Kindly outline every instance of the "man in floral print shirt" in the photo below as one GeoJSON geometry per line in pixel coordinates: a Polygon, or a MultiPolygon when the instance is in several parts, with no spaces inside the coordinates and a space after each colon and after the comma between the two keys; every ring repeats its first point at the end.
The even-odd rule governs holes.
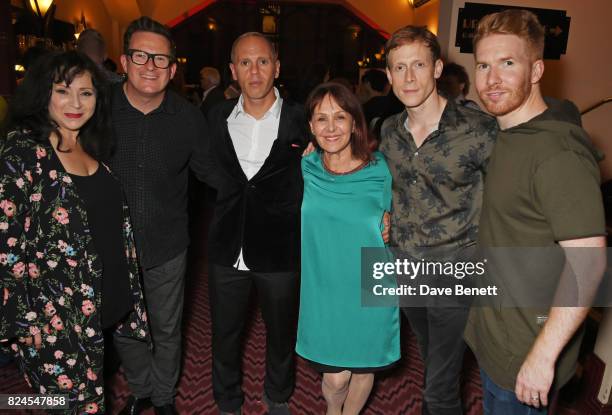
{"type": "MultiPolygon", "coordinates": [[[[387,64],[387,75],[396,96],[405,105],[406,110],[386,120],[381,130],[381,151],[385,154],[393,179],[393,201],[391,219],[391,243],[416,260],[425,259],[434,252],[439,256],[443,250],[445,261],[465,256],[476,239],[482,198],[485,169],[497,130],[495,119],[481,112],[460,106],[438,95],[435,81],[441,75],[443,64],[440,58],[440,47],[435,36],[424,27],[407,26],[394,33],[386,44],[387,64]]],[[[465,347],[462,336],[468,312],[467,306],[435,307],[432,302],[428,307],[403,307],[404,311],[418,340],[425,366],[425,377],[423,414],[449,415],[462,414],[459,392],[459,378],[465,347]]]]}

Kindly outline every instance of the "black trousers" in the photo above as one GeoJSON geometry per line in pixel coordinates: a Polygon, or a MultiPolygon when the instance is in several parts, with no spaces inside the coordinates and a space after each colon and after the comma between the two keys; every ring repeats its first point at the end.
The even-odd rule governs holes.
{"type": "Polygon", "coordinates": [[[264,389],[269,398],[275,402],[286,402],[292,394],[295,381],[295,362],[294,353],[299,291],[299,281],[298,274],[294,272],[264,273],[238,270],[234,268],[211,264],[209,272],[209,289],[212,323],[212,338],[213,368],[212,372],[213,394],[218,406],[222,411],[231,412],[241,407],[245,397],[241,388],[242,378],[242,356],[241,349],[245,324],[250,317],[248,306],[251,289],[256,288],[263,319],[266,327],[266,371],[264,389]]]}
{"type": "Polygon", "coordinates": [[[463,334],[468,315],[469,307],[425,307],[401,308],[410,323],[412,331],[415,333],[425,368],[424,376],[425,380],[422,411],[423,415],[463,415],[460,392],[460,379],[466,346],[463,339],[463,334]]]}

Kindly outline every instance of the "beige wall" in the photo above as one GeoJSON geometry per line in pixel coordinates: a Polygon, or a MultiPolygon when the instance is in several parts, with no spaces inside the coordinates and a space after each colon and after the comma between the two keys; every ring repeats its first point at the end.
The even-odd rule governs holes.
{"type": "Polygon", "coordinates": [[[209,3],[209,1],[199,0],[137,0],[141,7],[142,14],[148,15],[148,16],[165,24],[193,8],[203,3],[209,3]]]}
{"type": "Polygon", "coordinates": [[[408,0],[344,0],[348,3],[367,16],[387,32],[390,33],[404,26],[412,23],[415,17],[415,11],[409,4],[408,0]]]}
{"type": "Polygon", "coordinates": [[[439,16],[440,2],[445,0],[431,0],[431,1],[422,6],[419,7],[414,10],[414,20],[412,24],[420,26],[427,26],[428,29],[435,34],[439,33],[438,32],[439,22],[439,16]]]}
{"type": "MultiPolygon", "coordinates": [[[[542,90],[545,95],[572,100],[581,110],[606,97],[612,96],[612,43],[608,34],[609,18],[612,14],[612,1],[606,0],[500,0],[477,0],[482,3],[521,5],[521,6],[565,10],[571,19],[568,44],[566,54],[561,56],[561,60],[545,60],[545,72],[542,83],[542,90]]],[[[454,46],[458,13],[458,9],[464,6],[466,0],[441,0],[440,11],[441,20],[450,15],[450,25],[440,25],[440,38],[444,39],[443,50],[449,61],[453,61],[465,66],[471,78],[474,71],[473,54],[459,53],[459,48],[454,46]]],[[[589,131],[594,142],[607,153],[607,160],[602,163],[602,174],[607,179],[612,178],[612,135],[608,126],[611,113],[611,108],[602,107],[583,119],[585,128],[589,131]]],[[[469,94],[470,99],[478,100],[473,87],[469,94]]]]}

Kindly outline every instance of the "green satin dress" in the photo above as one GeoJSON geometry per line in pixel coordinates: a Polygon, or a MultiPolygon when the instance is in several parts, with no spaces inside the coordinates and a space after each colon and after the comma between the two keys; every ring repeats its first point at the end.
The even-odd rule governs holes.
{"type": "Polygon", "coordinates": [[[400,334],[399,312],[397,307],[364,307],[361,303],[361,247],[384,247],[381,231],[383,213],[391,208],[391,176],[383,156],[376,151],[374,160],[361,169],[347,175],[335,175],[324,169],[320,152],[314,152],[301,160],[304,180],[304,194],[301,213],[302,248],[301,261],[301,290],[297,345],[296,350],[299,355],[315,363],[340,368],[382,368],[390,365],[400,359],[400,334]]]}

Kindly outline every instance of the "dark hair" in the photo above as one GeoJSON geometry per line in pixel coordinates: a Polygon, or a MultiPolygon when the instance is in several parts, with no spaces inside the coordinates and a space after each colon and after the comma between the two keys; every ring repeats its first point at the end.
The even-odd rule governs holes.
{"type": "Polygon", "coordinates": [[[106,50],[106,44],[102,35],[97,30],[88,28],[83,31],[79,36],[76,47],[77,51],[84,53],[91,57],[92,54],[104,59],[104,55],[106,50]]]}
{"type": "Polygon", "coordinates": [[[110,58],[106,58],[103,63],[103,67],[106,69],[111,72],[116,72],[117,70],[117,64],[110,58]]]}
{"type": "Polygon", "coordinates": [[[154,20],[147,16],[141,16],[141,17],[131,22],[124,33],[123,44],[124,54],[127,54],[127,52],[130,47],[130,42],[133,34],[137,32],[149,32],[158,34],[166,38],[170,45],[170,54],[173,59],[176,57],[176,45],[168,28],[159,22],[154,20]]]}
{"type": "Polygon", "coordinates": [[[263,34],[258,32],[246,32],[237,37],[234,41],[232,45],[230,54],[231,62],[235,64],[235,50],[238,44],[242,39],[250,37],[255,37],[259,38],[263,40],[267,43],[271,50],[273,59],[276,60],[278,59],[278,52],[276,49],[275,45],[271,42],[269,38],[263,34]]]}
{"type": "Polygon", "coordinates": [[[470,82],[469,77],[465,68],[459,64],[453,63],[447,63],[443,65],[443,70],[439,80],[449,76],[455,76],[459,83],[463,83],[464,85],[462,92],[466,96],[469,92],[470,82]]]}
{"type": "MultiPolygon", "coordinates": [[[[305,105],[307,113],[308,119],[311,119],[316,109],[328,94],[345,111],[351,115],[355,124],[355,131],[351,135],[350,145],[353,156],[364,161],[372,161],[372,152],[376,149],[377,143],[369,133],[361,105],[356,95],[345,86],[335,82],[328,82],[319,85],[310,94],[305,105]]],[[[313,143],[318,149],[318,143],[313,139],[313,143]]]]}
{"type": "Polygon", "coordinates": [[[113,145],[110,123],[110,103],[108,86],[105,78],[96,65],[90,58],[80,52],[69,51],[67,52],[51,52],[39,60],[27,73],[23,81],[17,89],[15,97],[11,104],[10,113],[10,130],[14,130],[21,134],[26,134],[41,143],[48,143],[50,134],[55,133],[58,138],[57,150],[61,152],[62,136],[59,131],[57,123],[51,119],[48,108],[52,92],[53,84],[65,82],[69,86],[76,76],[85,73],[90,73],[96,96],[96,107],[93,115],[80,129],[78,137],[82,147],[90,156],[97,160],[104,160],[110,155],[113,145]]]}
{"type": "Polygon", "coordinates": [[[318,85],[324,82],[325,78],[329,71],[329,68],[325,63],[315,62],[309,64],[302,72],[299,77],[297,90],[293,98],[302,104],[304,104],[312,90],[318,85]]]}
{"type": "Polygon", "coordinates": [[[515,35],[527,42],[531,50],[532,56],[535,60],[543,58],[545,42],[545,29],[535,14],[527,10],[521,9],[509,9],[484,16],[479,22],[473,37],[473,48],[475,53],[476,51],[478,42],[489,35],[498,34],[504,34],[515,35]]]}
{"type": "Polygon", "coordinates": [[[387,62],[387,66],[389,66],[389,57],[391,51],[402,46],[416,42],[420,42],[429,48],[432,58],[432,62],[434,63],[439,59],[441,59],[441,50],[440,45],[436,36],[424,26],[415,26],[409,25],[395,31],[388,40],[385,46],[385,51],[387,62]]]}
{"type": "Polygon", "coordinates": [[[23,56],[22,63],[26,70],[30,69],[38,60],[50,52],[41,46],[36,45],[31,47],[26,50],[23,56]]]}
{"type": "Polygon", "coordinates": [[[354,92],[355,92],[355,87],[353,83],[347,78],[345,77],[340,76],[330,79],[329,82],[340,84],[346,87],[349,91],[354,92]]]}
{"type": "Polygon", "coordinates": [[[363,75],[361,79],[362,83],[366,82],[370,84],[371,88],[379,92],[383,92],[387,84],[387,78],[385,73],[380,70],[376,69],[370,69],[363,75]]]}

